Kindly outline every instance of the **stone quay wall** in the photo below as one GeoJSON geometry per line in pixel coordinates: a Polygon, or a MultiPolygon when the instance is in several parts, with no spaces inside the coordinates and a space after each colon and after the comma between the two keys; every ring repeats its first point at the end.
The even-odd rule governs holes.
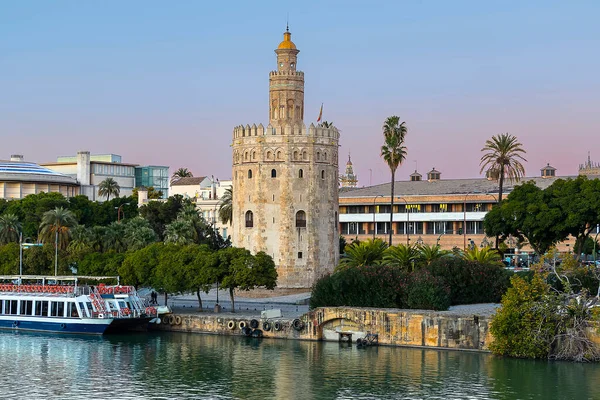
{"type": "Polygon", "coordinates": [[[297,318],[285,318],[263,319],[256,315],[214,314],[178,314],[162,316],[166,323],[154,325],[155,329],[164,331],[232,335],[242,335],[242,327],[258,326],[264,338],[273,338],[304,340],[349,341],[354,342],[358,339],[364,339],[367,334],[378,334],[378,343],[384,345],[480,351],[487,351],[492,338],[489,332],[490,316],[455,314],[445,312],[385,309],[337,307],[338,308],[318,308],[297,318]],[[262,325],[267,322],[267,326],[262,325]]]}

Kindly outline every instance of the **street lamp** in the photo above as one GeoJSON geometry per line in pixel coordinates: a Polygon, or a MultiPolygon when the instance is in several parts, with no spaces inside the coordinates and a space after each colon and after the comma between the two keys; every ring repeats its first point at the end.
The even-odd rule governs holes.
{"type": "Polygon", "coordinates": [[[23,242],[22,231],[19,235],[19,248],[20,246],[19,253],[19,275],[22,276],[23,260],[23,248],[27,248],[37,246],[43,246],[43,244],[41,243],[30,243],[26,242],[29,238],[30,237],[24,238],[25,242],[23,242]]]}
{"type": "Polygon", "coordinates": [[[407,246],[410,246],[410,211],[407,202],[404,198],[399,197],[398,199],[403,201],[405,204],[405,209],[407,217],[406,227],[405,232],[406,230],[407,240],[407,246]]]}
{"type": "MultiPolygon", "coordinates": [[[[385,197],[381,194],[379,194],[374,198],[373,203],[373,240],[375,240],[376,228],[376,224],[375,217],[376,213],[375,204],[378,197],[385,197]]],[[[391,227],[390,228],[391,230],[391,227]]]]}

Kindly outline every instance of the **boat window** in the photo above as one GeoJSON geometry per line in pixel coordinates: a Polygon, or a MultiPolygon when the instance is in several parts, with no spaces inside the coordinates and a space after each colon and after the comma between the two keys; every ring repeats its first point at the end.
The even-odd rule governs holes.
{"type": "Polygon", "coordinates": [[[36,300],[35,305],[35,314],[33,315],[40,316],[47,316],[48,314],[48,301],[42,301],[36,300]]]}
{"type": "Polygon", "coordinates": [[[57,317],[63,317],[64,315],[64,302],[58,302],[52,301],[51,304],[51,311],[50,316],[57,317]]]}
{"type": "Polygon", "coordinates": [[[127,308],[127,306],[125,302],[123,301],[119,301],[118,304],[120,309],[127,308]]]}
{"type": "Polygon", "coordinates": [[[67,316],[73,318],[78,318],[79,316],[77,309],[76,303],[74,302],[68,302],[67,305],[67,316]]]}
{"type": "Polygon", "coordinates": [[[86,313],[88,317],[92,315],[91,314],[87,314],[85,306],[83,302],[79,302],[79,309],[81,310],[82,314],[82,316],[85,316],[86,313]]]}
{"type": "Polygon", "coordinates": [[[8,314],[15,315],[17,315],[17,312],[18,300],[10,300],[9,302],[8,300],[9,306],[9,310],[8,314]]]}
{"type": "Polygon", "coordinates": [[[33,315],[33,301],[31,300],[23,300],[21,301],[20,310],[20,314],[23,315],[33,315]]]}
{"type": "Polygon", "coordinates": [[[93,314],[93,307],[91,302],[86,302],[87,309],[88,311],[88,315],[92,316],[93,314]]]}
{"type": "Polygon", "coordinates": [[[0,300],[0,314],[4,314],[4,300],[0,300]]]}

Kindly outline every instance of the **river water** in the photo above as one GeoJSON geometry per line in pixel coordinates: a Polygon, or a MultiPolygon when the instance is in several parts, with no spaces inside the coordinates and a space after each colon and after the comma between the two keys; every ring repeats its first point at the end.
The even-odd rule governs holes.
{"type": "Polygon", "coordinates": [[[96,337],[82,337],[5,332],[0,332],[0,399],[281,399],[579,399],[600,399],[600,365],[589,365],[506,359],[480,353],[387,347],[372,347],[363,349],[335,343],[307,342],[193,334],[159,333],[96,337]]]}

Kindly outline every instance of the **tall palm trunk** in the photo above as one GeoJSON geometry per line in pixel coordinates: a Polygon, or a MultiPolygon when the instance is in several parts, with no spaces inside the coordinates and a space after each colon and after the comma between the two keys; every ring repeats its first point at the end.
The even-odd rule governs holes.
{"type": "Polygon", "coordinates": [[[498,204],[501,203],[502,199],[503,190],[504,176],[504,170],[503,168],[500,172],[499,181],[499,189],[498,204]]]}
{"type": "Polygon", "coordinates": [[[391,172],[391,203],[390,216],[389,237],[389,246],[392,246],[392,236],[393,228],[392,230],[393,222],[393,218],[394,196],[395,176],[395,172],[393,169],[391,172]]]}

